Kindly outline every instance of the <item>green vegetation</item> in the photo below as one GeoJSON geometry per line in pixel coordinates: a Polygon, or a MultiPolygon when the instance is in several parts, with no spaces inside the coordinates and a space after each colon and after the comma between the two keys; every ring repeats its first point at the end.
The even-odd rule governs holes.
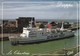
{"type": "Polygon", "coordinates": [[[39,28],[45,28],[44,24],[42,22],[41,25],[40,24],[39,28]]]}
{"type": "Polygon", "coordinates": [[[80,48],[80,46],[77,47],[65,49],[57,50],[55,52],[53,51],[46,52],[45,54],[41,54],[41,53],[33,55],[34,56],[71,56],[75,55],[78,51],[79,49],[77,48],[80,48]]]}

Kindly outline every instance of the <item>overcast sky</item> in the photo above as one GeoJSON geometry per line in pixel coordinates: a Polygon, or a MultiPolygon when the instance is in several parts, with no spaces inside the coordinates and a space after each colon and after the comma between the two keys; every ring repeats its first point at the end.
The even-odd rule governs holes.
{"type": "MultiPolygon", "coordinates": [[[[14,2],[13,2],[10,0],[5,0],[4,4],[3,2],[3,18],[6,19],[15,19],[19,17],[35,17],[37,19],[77,19],[77,10],[78,6],[77,8],[77,2],[73,1],[34,1],[26,0],[28,1],[22,0],[24,1],[20,0],[16,0],[18,1],[14,0],[14,2]]],[[[0,5],[0,11],[1,13],[1,8],[2,8],[0,5]]],[[[2,14],[0,14],[0,18],[1,16],[2,14]]]]}

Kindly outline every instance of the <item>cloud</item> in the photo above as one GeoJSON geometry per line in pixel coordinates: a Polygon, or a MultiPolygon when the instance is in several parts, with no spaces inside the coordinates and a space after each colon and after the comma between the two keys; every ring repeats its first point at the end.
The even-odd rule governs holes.
{"type": "Polygon", "coordinates": [[[4,8],[4,10],[26,10],[24,9],[28,10],[33,9],[33,10],[40,9],[45,9],[58,8],[58,7],[61,8],[59,7],[66,8],[73,7],[74,5],[75,4],[71,4],[67,3],[69,4],[64,4],[61,2],[46,2],[48,3],[42,2],[36,2],[38,3],[34,2],[36,3],[31,2],[29,3],[5,3],[3,4],[4,8]]]}
{"type": "Polygon", "coordinates": [[[77,4],[74,2],[60,2],[63,3],[59,5],[61,6],[58,6],[58,2],[30,2],[28,3],[4,3],[4,8],[3,15],[4,13],[4,18],[14,18],[22,16],[33,16],[37,18],[70,18],[71,19],[76,18],[77,4]],[[67,8],[66,6],[66,8],[63,6],[61,5],[65,5],[68,6],[65,4],[69,4],[73,5],[67,8]],[[71,18],[70,16],[71,14],[71,18]],[[74,15],[75,15],[75,16],[74,17],[74,15]]]}

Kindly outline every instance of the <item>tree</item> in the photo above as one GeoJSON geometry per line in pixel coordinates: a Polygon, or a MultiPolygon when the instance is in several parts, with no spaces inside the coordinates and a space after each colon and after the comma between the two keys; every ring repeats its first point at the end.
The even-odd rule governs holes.
{"type": "Polygon", "coordinates": [[[40,28],[45,28],[44,24],[42,22],[39,27],[40,28]]]}
{"type": "Polygon", "coordinates": [[[53,26],[55,26],[57,24],[54,22],[49,23],[53,26]]]}

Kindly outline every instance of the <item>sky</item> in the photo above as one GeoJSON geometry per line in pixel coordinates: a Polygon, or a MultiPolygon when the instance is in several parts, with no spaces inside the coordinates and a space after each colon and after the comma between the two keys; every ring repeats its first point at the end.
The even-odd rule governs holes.
{"type": "Polygon", "coordinates": [[[2,18],[1,16],[3,16],[3,20],[4,19],[15,19],[19,17],[35,17],[37,19],[77,19],[77,14],[78,16],[77,12],[77,8],[78,8],[77,4],[79,4],[75,1],[54,1],[50,0],[49,2],[49,0],[47,1],[39,0],[41,1],[34,0],[36,1],[30,0],[26,0],[28,1],[22,0],[24,1],[20,0],[15,0],[13,1],[9,0],[5,0],[2,4],[0,3],[1,6],[0,7],[0,13],[1,11],[0,18],[2,18]],[[2,6],[3,6],[3,10],[2,7],[2,6]],[[3,15],[2,14],[3,12],[3,15]]]}

